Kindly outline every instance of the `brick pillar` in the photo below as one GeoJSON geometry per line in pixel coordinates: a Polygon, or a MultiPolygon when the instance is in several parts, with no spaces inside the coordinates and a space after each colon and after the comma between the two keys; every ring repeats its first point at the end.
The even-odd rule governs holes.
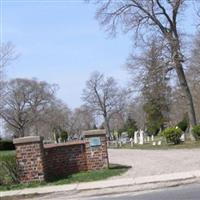
{"type": "Polygon", "coordinates": [[[109,163],[108,158],[107,146],[106,131],[104,130],[91,130],[89,131],[84,131],[83,134],[86,141],[86,154],[87,166],[88,170],[97,170],[105,168],[108,168],[109,163]]]}
{"type": "Polygon", "coordinates": [[[38,136],[28,136],[30,137],[25,137],[12,140],[15,145],[16,149],[16,157],[18,173],[21,184],[22,183],[30,182],[35,181],[43,181],[45,178],[45,164],[44,155],[43,142],[43,138],[38,136]]]}

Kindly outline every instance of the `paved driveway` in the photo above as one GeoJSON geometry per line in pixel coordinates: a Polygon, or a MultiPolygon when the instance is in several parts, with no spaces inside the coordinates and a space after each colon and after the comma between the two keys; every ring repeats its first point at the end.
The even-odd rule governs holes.
{"type": "MultiPolygon", "coordinates": [[[[121,149],[109,149],[109,157],[110,163],[115,163],[127,165],[132,166],[130,170],[119,178],[138,177],[163,174],[168,173],[180,172],[184,172],[196,170],[200,170],[200,149],[192,149],[186,150],[188,149],[170,150],[141,150],[121,149]]],[[[114,177],[113,180],[120,177],[114,177]]]]}

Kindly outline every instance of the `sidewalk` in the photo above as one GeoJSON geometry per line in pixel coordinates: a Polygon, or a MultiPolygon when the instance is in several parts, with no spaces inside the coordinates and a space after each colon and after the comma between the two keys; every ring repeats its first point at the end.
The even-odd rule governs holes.
{"type": "Polygon", "coordinates": [[[190,172],[178,173],[158,175],[145,177],[131,178],[112,180],[108,180],[92,182],[72,184],[52,186],[46,186],[35,188],[31,188],[19,190],[0,192],[0,197],[22,196],[35,195],[43,195],[53,193],[62,192],[71,193],[69,194],[79,193],[85,191],[101,190],[105,192],[105,188],[106,189],[112,188],[112,192],[115,189],[120,190],[123,188],[129,188],[129,190],[138,190],[136,191],[142,190],[149,189],[149,186],[153,189],[163,187],[167,187],[175,185],[179,185],[182,183],[187,183],[194,182],[200,180],[200,171],[192,171],[190,172]],[[148,186],[148,187],[145,187],[145,185],[148,186]]]}

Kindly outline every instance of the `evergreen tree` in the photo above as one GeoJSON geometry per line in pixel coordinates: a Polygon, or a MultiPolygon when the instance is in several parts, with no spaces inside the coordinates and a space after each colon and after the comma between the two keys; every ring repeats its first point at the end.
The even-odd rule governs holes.
{"type": "Polygon", "coordinates": [[[167,80],[164,65],[165,65],[163,56],[162,47],[155,41],[157,40],[153,40],[149,45],[149,46],[145,54],[146,58],[144,63],[146,70],[145,75],[143,81],[142,94],[145,100],[145,104],[144,104],[143,108],[146,113],[146,126],[149,133],[154,135],[158,133],[159,129],[163,129],[165,124],[168,120],[169,106],[168,107],[169,100],[169,96],[170,88],[167,83],[167,80]]]}
{"type": "Polygon", "coordinates": [[[125,131],[127,131],[129,138],[134,137],[134,132],[137,131],[138,128],[137,127],[136,121],[129,116],[128,119],[127,119],[123,129],[125,131]]]}

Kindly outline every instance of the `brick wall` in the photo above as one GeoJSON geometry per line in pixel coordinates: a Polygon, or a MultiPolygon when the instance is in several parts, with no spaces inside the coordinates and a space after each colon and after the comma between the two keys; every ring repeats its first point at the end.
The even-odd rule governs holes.
{"type": "Polygon", "coordinates": [[[49,179],[54,177],[58,177],[68,175],[77,172],[82,171],[86,171],[87,169],[86,155],[85,148],[85,142],[81,141],[77,141],[75,142],[59,144],[47,145],[44,146],[45,152],[45,161],[47,166],[46,170],[47,176],[49,179]]]}
{"type": "Polygon", "coordinates": [[[108,167],[108,162],[107,145],[105,131],[99,130],[89,131],[84,132],[84,140],[82,141],[69,142],[60,144],[53,144],[43,145],[42,138],[38,136],[34,137],[26,137],[22,138],[14,139],[13,143],[15,144],[16,148],[16,155],[18,171],[18,174],[20,178],[20,182],[29,182],[37,180],[41,181],[46,180],[57,177],[68,175],[76,172],[90,170],[95,170],[102,169],[108,167]],[[96,138],[100,141],[98,145],[92,145],[91,140],[92,138],[96,138]]]}

